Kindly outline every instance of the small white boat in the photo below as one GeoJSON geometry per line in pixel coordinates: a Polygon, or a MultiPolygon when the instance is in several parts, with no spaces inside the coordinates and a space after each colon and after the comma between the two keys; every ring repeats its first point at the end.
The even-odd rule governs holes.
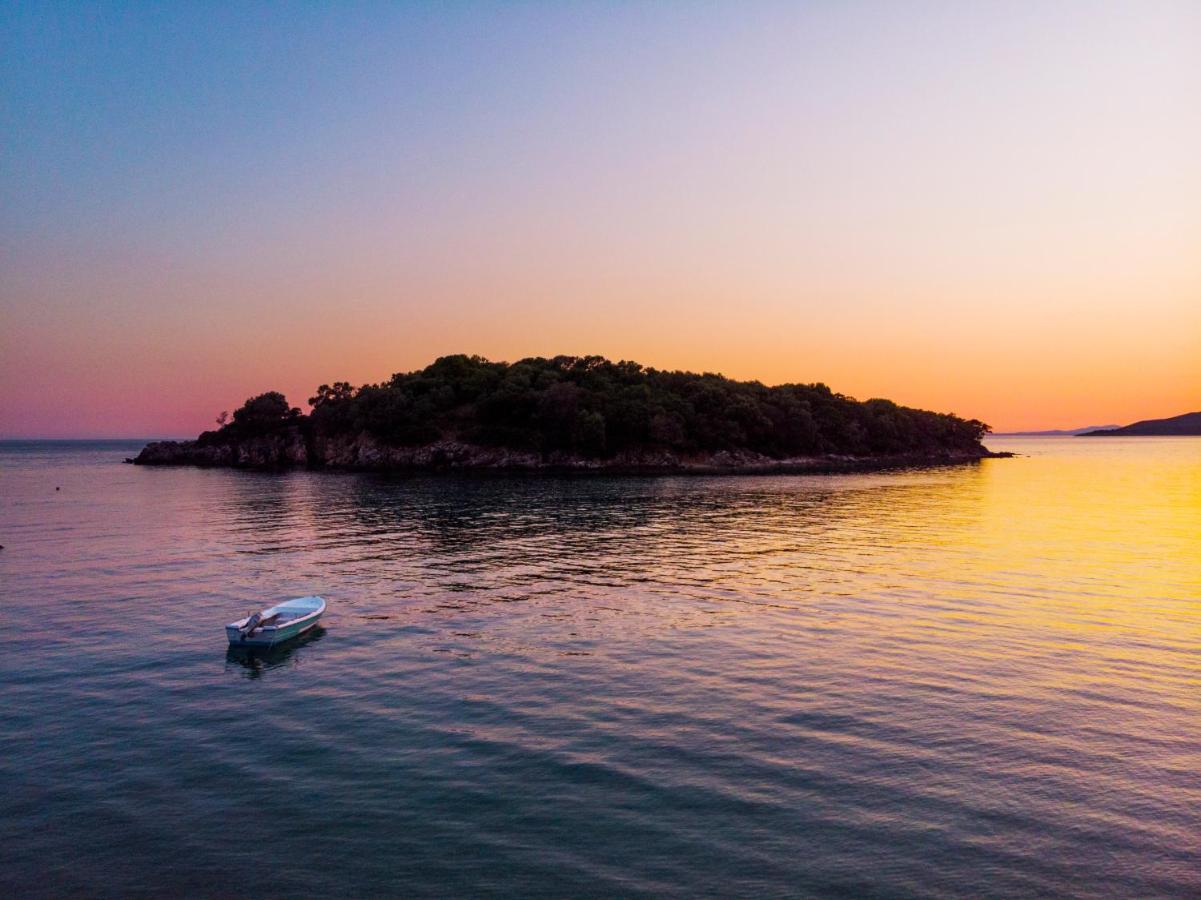
{"type": "Polygon", "coordinates": [[[286,601],[225,626],[230,646],[270,647],[299,636],[315,626],[326,609],[326,601],[318,596],[309,596],[286,601]]]}

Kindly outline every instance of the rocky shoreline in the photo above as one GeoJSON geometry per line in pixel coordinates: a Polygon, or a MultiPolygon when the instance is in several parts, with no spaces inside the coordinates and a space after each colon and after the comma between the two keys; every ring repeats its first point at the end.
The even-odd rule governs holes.
{"type": "Polygon", "coordinates": [[[747,450],[683,455],[666,450],[652,449],[622,452],[603,460],[560,453],[540,453],[474,445],[455,440],[441,440],[421,446],[394,446],[383,444],[366,435],[307,438],[297,431],[286,434],[231,442],[167,441],[149,443],[131,462],[138,465],[216,467],[258,470],[323,469],[355,471],[470,472],[515,472],[625,474],[808,474],[961,464],[988,458],[1009,457],[1010,453],[946,450],[871,456],[829,455],[776,459],[747,450]]]}

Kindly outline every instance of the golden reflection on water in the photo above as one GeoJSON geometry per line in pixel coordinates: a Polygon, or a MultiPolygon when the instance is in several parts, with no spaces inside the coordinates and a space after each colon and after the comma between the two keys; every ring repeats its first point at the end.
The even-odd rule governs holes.
{"type": "Polygon", "coordinates": [[[1124,702],[1181,705],[1201,713],[1201,587],[1201,442],[1176,439],[1066,439],[1017,445],[1028,455],[1016,460],[986,460],[981,469],[985,482],[980,530],[972,539],[971,565],[981,578],[988,572],[1005,573],[1000,589],[1014,596],[1009,608],[1014,624],[1063,656],[1061,665],[1049,669],[1036,684],[1121,697],[1124,702]]]}

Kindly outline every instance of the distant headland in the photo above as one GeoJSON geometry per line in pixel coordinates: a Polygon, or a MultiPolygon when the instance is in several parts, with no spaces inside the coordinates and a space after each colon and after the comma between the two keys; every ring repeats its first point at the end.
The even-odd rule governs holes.
{"type": "Polygon", "coordinates": [[[1115,436],[1201,436],[1201,411],[1163,419],[1143,420],[1126,426],[1085,432],[1081,436],[1092,437],[1115,436]]]}
{"type": "Polygon", "coordinates": [[[1115,429],[1121,426],[1114,424],[1107,425],[1095,425],[1070,429],[1059,429],[1028,431],[994,432],[994,436],[999,437],[1062,437],[1077,436],[1085,433],[1100,430],[1115,429]]]}
{"type": "Polygon", "coordinates": [[[995,456],[980,443],[989,426],[977,420],[904,407],[882,398],[859,402],[820,384],[790,384],[773,387],[707,374],[657,370],[632,362],[612,362],[599,356],[532,358],[508,364],[465,355],[444,356],[420,371],[396,374],[389,381],[356,388],[345,382],[319,386],[306,416],[276,391],[255,396],[194,441],[150,443],[133,462],[138,464],[281,468],[297,467],[375,470],[501,470],[734,473],[835,471],[962,462],[995,456]]]}

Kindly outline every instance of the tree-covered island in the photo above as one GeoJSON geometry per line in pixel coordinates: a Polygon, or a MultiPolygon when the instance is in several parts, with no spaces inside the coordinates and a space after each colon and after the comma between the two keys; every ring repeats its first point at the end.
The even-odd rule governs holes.
{"type": "Polygon", "coordinates": [[[361,469],[484,469],[724,472],[804,471],[968,461],[992,455],[980,443],[990,428],[978,420],[903,407],[882,398],[859,402],[819,384],[788,384],[773,387],[707,374],[657,370],[632,362],[613,362],[598,356],[524,359],[514,363],[492,362],[477,356],[455,355],[441,358],[420,371],[395,374],[388,382],[353,387],[345,381],[318,387],[306,416],[276,391],[256,396],[194,441],[150,443],[134,461],[140,464],[175,464],[258,468],[295,467],[361,469]]]}

